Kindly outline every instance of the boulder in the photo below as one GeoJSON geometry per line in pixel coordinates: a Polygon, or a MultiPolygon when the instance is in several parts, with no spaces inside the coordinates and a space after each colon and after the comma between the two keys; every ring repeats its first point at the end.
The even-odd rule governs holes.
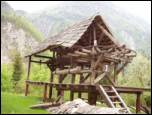
{"type": "Polygon", "coordinates": [[[72,101],[69,101],[57,107],[51,107],[46,110],[50,112],[50,113],[57,114],[126,114],[124,109],[120,108],[116,108],[100,107],[90,105],[81,99],[76,99],[72,101]]]}

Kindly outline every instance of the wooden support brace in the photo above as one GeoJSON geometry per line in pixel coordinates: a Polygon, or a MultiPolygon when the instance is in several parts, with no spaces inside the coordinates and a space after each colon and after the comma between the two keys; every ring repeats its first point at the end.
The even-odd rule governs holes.
{"type": "Polygon", "coordinates": [[[99,24],[97,26],[100,28],[103,33],[113,41],[113,43],[117,44],[119,47],[120,45],[115,39],[114,37],[113,39],[113,37],[104,27],[99,24]]]}
{"type": "Polygon", "coordinates": [[[102,79],[106,76],[106,73],[104,73],[100,75],[94,80],[95,85],[96,84],[102,79]]]}
{"type": "Polygon", "coordinates": [[[103,60],[103,55],[101,54],[98,58],[94,65],[94,69],[96,69],[101,61],[103,60]]]}
{"type": "Polygon", "coordinates": [[[71,73],[80,72],[81,68],[81,67],[78,66],[78,67],[70,69],[58,70],[57,70],[54,72],[52,73],[57,74],[67,74],[71,73]]]}
{"type": "Polygon", "coordinates": [[[87,73],[89,74],[82,79],[82,83],[83,83],[87,80],[90,75],[90,73],[87,73]]]}
{"type": "Polygon", "coordinates": [[[123,70],[126,65],[127,67],[128,62],[125,62],[120,68],[116,70],[116,75],[117,75],[123,70]]]}

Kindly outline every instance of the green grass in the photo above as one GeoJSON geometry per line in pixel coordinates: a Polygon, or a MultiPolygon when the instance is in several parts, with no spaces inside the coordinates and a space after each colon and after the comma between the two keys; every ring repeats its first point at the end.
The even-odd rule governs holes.
{"type": "Polygon", "coordinates": [[[41,99],[37,97],[33,97],[29,96],[25,97],[26,96],[18,94],[6,93],[2,92],[1,95],[1,114],[45,114],[49,113],[45,110],[35,109],[30,109],[29,107],[35,104],[41,103],[41,99]]]}

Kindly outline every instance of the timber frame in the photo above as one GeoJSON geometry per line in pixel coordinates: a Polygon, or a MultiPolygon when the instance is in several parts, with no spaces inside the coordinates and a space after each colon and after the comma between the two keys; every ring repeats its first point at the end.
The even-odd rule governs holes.
{"type": "Polygon", "coordinates": [[[29,85],[33,85],[44,86],[44,93],[43,97],[44,102],[48,98],[52,99],[53,92],[52,88],[56,88],[57,92],[57,96],[64,97],[64,91],[70,90],[70,100],[74,100],[74,93],[78,91],[78,97],[81,98],[83,93],[88,93],[88,103],[95,105],[98,98],[97,97],[102,95],[98,91],[98,87],[96,86],[102,85],[105,89],[107,85],[109,86],[113,86],[112,88],[119,93],[129,93],[137,95],[136,108],[136,112],[139,112],[141,104],[140,99],[141,95],[145,89],[138,88],[124,87],[119,87],[115,84],[117,84],[117,79],[118,75],[132,60],[136,56],[136,52],[126,47],[126,45],[120,45],[118,41],[113,37],[112,33],[107,25],[100,15],[91,17],[91,18],[76,24],[66,29],[57,35],[53,37],[47,39],[43,42],[30,54],[26,56],[28,59],[28,70],[27,75],[25,95],[27,96],[29,89],[29,85]],[[49,82],[45,82],[31,81],[30,78],[30,73],[31,63],[38,63],[47,65],[51,73],[49,82]],[[48,50],[52,53],[51,57],[43,55],[39,55],[43,52],[48,50]],[[62,83],[67,76],[72,83],[69,84],[62,83]],[[54,83],[54,77],[58,76],[58,83],[54,83]],[[76,76],[79,76],[79,83],[76,84],[76,76]],[[106,84],[104,84],[103,80],[107,80],[109,82],[106,84]],[[49,94],[46,92],[49,87],[49,94]],[[33,60],[36,58],[41,60],[33,60]]]}

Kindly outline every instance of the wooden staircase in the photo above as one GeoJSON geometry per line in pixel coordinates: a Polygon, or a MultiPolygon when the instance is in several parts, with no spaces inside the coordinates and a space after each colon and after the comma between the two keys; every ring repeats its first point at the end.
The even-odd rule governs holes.
{"type": "Polygon", "coordinates": [[[104,87],[100,85],[97,85],[96,87],[99,92],[104,99],[106,103],[109,107],[116,108],[122,108],[125,112],[126,113],[130,114],[131,113],[127,106],[116,90],[113,86],[104,86],[104,87]]]}

